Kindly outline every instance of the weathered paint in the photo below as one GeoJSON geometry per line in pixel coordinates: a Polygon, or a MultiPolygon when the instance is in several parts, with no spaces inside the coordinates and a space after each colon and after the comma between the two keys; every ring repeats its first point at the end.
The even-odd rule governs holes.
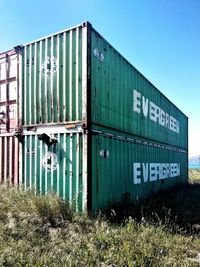
{"type": "Polygon", "coordinates": [[[93,29],[91,32],[91,83],[92,123],[96,125],[105,126],[113,129],[117,129],[125,133],[129,133],[179,147],[184,148],[188,148],[187,137],[187,117],[176,107],[136,69],[123,57],[101,36],[93,29]]]}
{"type": "Polygon", "coordinates": [[[19,81],[19,66],[21,57],[19,53],[19,47],[15,49],[11,50],[7,52],[0,54],[0,134],[9,133],[13,132],[17,128],[19,123],[18,119],[19,115],[18,115],[19,81]]]}
{"type": "Polygon", "coordinates": [[[8,136],[2,136],[1,134],[0,139],[0,183],[13,184],[17,186],[18,186],[19,180],[18,182],[19,176],[19,143],[17,138],[16,137],[7,135],[8,136]]]}
{"type": "Polygon", "coordinates": [[[19,131],[20,125],[19,114],[19,110],[18,99],[19,101],[20,65],[21,58],[20,51],[20,47],[16,47],[15,49],[0,54],[0,182],[11,184],[18,186],[19,182],[19,139],[15,136],[19,131]]]}
{"type": "Polygon", "coordinates": [[[188,156],[186,151],[179,151],[174,147],[168,146],[164,146],[151,140],[146,140],[139,138],[134,138],[131,136],[123,135],[119,132],[114,134],[110,131],[105,132],[101,131],[93,131],[92,142],[92,158],[93,162],[92,167],[92,210],[104,208],[123,202],[125,197],[127,201],[134,201],[142,199],[151,194],[179,184],[187,183],[188,156]]]}
{"type": "MultiPolygon", "coordinates": [[[[50,146],[47,145],[44,140],[39,140],[39,133],[37,134],[30,132],[25,133],[22,152],[23,157],[22,162],[22,183],[26,189],[31,189],[40,194],[46,194],[49,192],[55,192],[60,197],[66,200],[78,210],[85,210],[87,197],[86,195],[87,185],[87,181],[84,180],[84,174],[83,176],[84,169],[83,146],[84,138],[81,132],[72,131],[71,133],[51,133],[50,136],[55,138],[58,142],[50,146]]],[[[46,132],[49,132],[47,127],[46,132]]]]}
{"type": "Polygon", "coordinates": [[[22,93],[24,96],[22,99],[22,121],[23,125],[54,124],[61,124],[67,122],[79,122],[86,118],[85,115],[85,106],[82,101],[82,93],[84,98],[85,97],[87,60],[87,28],[84,24],[77,27],[52,35],[45,38],[25,45],[22,50],[23,62],[22,70],[23,74],[22,93]]]}
{"type": "Polygon", "coordinates": [[[122,201],[126,198],[132,201],[143,198],[154,192],[179,184],[187,182],[188,118],[176,107],[102,37],[87,22],[77,26],[32,42],[0,55],[0,110],[2,116],[0,130],[0,181],[8,181],[22,184],[26,189],[30,188],[41,194],[45,194],[52,191],[68,201],[79,211],[90,209],[94,211],[122,201]],[[12,118],[10,109],[14,104],[14,115],[12,118]]]}

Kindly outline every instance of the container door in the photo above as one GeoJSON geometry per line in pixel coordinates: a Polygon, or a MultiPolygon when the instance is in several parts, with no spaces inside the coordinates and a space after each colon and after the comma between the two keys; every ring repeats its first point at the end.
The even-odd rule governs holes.
{"type": "Polygon", "coordinates": [[[78,132],[69,134],[63,133],[51,133],[52,143],[47,140],[48,136],[40,134],[33,134],[29,132],[24,138],[22,153],[23,157],[22,164],[22,182],[25,188],[26,189],[30,189],[40,194],[46,194],[50,192],[54,192],[60,197],[66,200],[78,211],[82,211],[84,209],[85,193],[84,195],[85,185],[82,178],[83,167],[82,160],[82,134],[78,132]]]}

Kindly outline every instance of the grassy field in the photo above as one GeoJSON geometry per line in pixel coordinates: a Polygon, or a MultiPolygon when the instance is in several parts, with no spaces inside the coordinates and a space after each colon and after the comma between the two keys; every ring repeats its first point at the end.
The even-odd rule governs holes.
{"type": "Polygon", "coordinates": [[[53,195],[45,197],[36,197],[31,193],[20,192],[12,188],[0,186],[0,266],[110,266],[147,266],[200,266],[200,171],[192,170],[189,175],[190,179],[190,183],[187,187],[177,188],[160,195],[155,196],[145,201],[140,205],[134,205],[130,210],[131,217],[123,220],[113,212],[109,220],[102,216],[94,218],[89,217],[85,214],[78,214],[71,211],[68,205],[53,195]]]}
{"type": "Polygon", "coordinates": [[[193,169],[189,170],[189,182],[192,183],[200,183],[200,169],[193,169]]]}

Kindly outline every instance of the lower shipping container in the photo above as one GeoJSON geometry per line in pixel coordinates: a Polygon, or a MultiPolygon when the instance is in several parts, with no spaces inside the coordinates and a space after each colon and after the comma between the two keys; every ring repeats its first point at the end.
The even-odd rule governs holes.
{"type": "Polygon", "coordinates": [[[44,133],[25,132],[24,139],[22,145],[22,165],[20,177],[20,182],[24,185],[25,189],[32,189],[41,194],[46,194],[52,191],[62,198],[66,200],[78,211],[89,210],[93,211],[105,208],[121,203],[125,200],[130,202],[142,199],[153,193],[166,189],[179,184],[187,183],[187,152],[170,146],[154,142],[150,140],[140,139],[133,136],[121,135],[120,132],[104,131],[99,130],[93,130],[88,134],[79,131],[60,133],[54,133],[50,135],[51,140],[47,141],[44,133]]]}
{"type": "Polygon", "coordinates": [[[22,164],[21,183],[24,185],[25,189],[31,189],[40,194],[46,194],[49,192],[55,192],[60,197],[68,201],[77,210],[86,210],[85,203],[87,203],[86,198],[87,183],[84,179],[83,152],[83,137],[81,133],[77,132],[78,133],[59,133],[51,135],[56,141],[54,144],[50,145],[45,142],[45,140],[41,140],[41,134],[35,134],[25,135],[24,138],[22,152],[23,157],[22,160],[22,164]]]}
{"type": "Polygon", "coordinates": [[[110,132],[105,133],[98,130],[99,131],[94,131],[94,135],[92,137],[92,180],[91,184],[92,188],[91,193],[92,191],[92,210],[95,210],[99,208],[105,208],[125,201],[132,202],[146,198],[151,194],[171,187],[177,185],[187,183],[187,175],[188,157],[186,151],[178,150],[174,147],[167,146],[147,140],[113,134],[110,132]]]}

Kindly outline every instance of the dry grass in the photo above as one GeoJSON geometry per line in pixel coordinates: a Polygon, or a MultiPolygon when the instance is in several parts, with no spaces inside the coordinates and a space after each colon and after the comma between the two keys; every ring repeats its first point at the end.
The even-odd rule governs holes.
{"type": "Polygon", "coordinates": [[[73,212],[68,205],[53,195],[45,197],[36,197],[30,193],[20,192],[12,188],[1,186],[0,189],[0,266],[109,266],[188,266],[200,266],[197,256],[200,250],[199,230],[193,228],[195,223],[197,229],[200,224],[199,202],[200,204],[200,190],[198,182],[199,178],[196,171],[191,173],[190,178],[192,184],[187,187],[178,189],[170,194],[155,196],[142,204],[135,214],[135,219],[129,218],[125,220],[120,224],[114,224],[101,217],[92,218],[84,214],[78,214],[73,212]],[[159,209],[162,210],[159,214],[159,209]]]}
{"type": "Polygon", "coordinates": [[[200,169],[190,169],[189,172],[189,182],[192,183],[200,183],[200,169]]]}

